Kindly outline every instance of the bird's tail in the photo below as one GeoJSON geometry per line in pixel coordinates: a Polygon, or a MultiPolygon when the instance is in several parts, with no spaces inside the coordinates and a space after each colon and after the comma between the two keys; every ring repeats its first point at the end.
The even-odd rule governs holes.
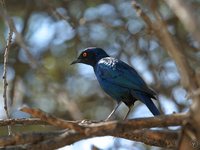
{"type": "Polygon", "coordinates": [[[159,115],[160,115],[160,112],[159,111],[151,99],[152,98],[148,98],[148,101],[146,98],[145,103],[148,108],[152,113],[154,116],[159,115]]]}
{"type": "Polygon", "coordinates": [[[145,104],[152,113],[154,116],[160,115],[160,112],[159,111],[151,99],[152,98],[144,93],[138,91],[134,91],[134,96],[145,104]]]}

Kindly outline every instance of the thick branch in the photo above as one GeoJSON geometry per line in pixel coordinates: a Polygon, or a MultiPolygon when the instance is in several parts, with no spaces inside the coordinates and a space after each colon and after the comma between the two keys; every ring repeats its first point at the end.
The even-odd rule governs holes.
{"type": "MultiPolygon", "coordinates": [[[[180,44],[176,42],[176,39],[168,32],[166,22],[165,23],[158,11],[154,11],[154,15],[155,15],[156,19],[154,22],[150,20],[150,18],[141,10],[140,6],[135,3],[134,1],[133,6],[136,10],[138,12],[139,16],[144,20],[148,27],[153,30],[158,39],[157,37],[163,46],[168,53],[173,59],[176,63],[178,68],[181,76],[181,82],[183,86],[188,90],[189,94],[193,93],[194,91],[198,91],[200,84],[198,82],[199,81],[197,73],[190,65],[185,54],[184,53],[180,44]]],[[[200,106],[200,96],[199,95],[197,95],[193,97],[193,102],[191,107],[190,116],[192,118],[189,121],[191,126],[190,126],[191,128],[184,128],[184,130],[187,130],[186,132],[183,133],[192,133],[192,134],[198,134],[198,137],[200,136],[199,126],[200,126],[199,113],[200,113],[199,105],[200,106]],[[196,131],[192,130],[194,127],[196,131]]],[[[186,149],[192,149],[192,146],[188,144],[186,144],[191,142],[191,138],[186,138],[187,135],[186,134],[183,134],[184,138],[181,139],[187,139],[188,141],[186,142],[182,140],[181,142],[184,145],[180,147],[185,147],[186,149]]],[[[184,14],[177,14],[178,17],[180,17],[179,15],[183,15],[185,17],[184,15],[186,15],[186,17],[188,19],[188,17],[192,14],[188,14],[189,12],[187,12],[188,10],[183,10],[184,9],[184,6],[180,6],[180,7],[183,7],[181,9],[178,9],[176,10],[176,13],[181,13],[177,11],[184,11],[184,14]]],[[[174,1],[172,2],[172,0],[169,1],[166,1],[167,3],[173,2],[176,5],[180,2],[180,0],[174,1]]],[[[183,21],[184,18],[183,18],[182,17],[179,19],[185,23],[185,21],[187,21],[188,22],[188,24],[185,24],[188,27],[188,25],[190,22],[188,22],[188,20],[185,20],[183,21]]],[[[175,8],[176,6],[170,6],[175,8]]],[[[193,20],[191,23],[193,24],[194,22],[193,20]]],[[[196,30],[196,28],[191,30],[196,30]]],[[[190,19],[192,19],[192,17],[190,19]]]]}
{"type": "Polygon", "coordinates": [[[57,131],[59,132],[55,132],[41,133],[42,132],[38,133],[26,133],[16,134],[11,136],[3,137],[0,138],[0,146],[2,147],[14,145],[18,145],[31,143],[35,143],[50,139],[63,133],[65,131],[57,131]]]}
{"type": "Polygon", "coordinates": [[[145,22],[148,27],[152,30],[153,30],[155,34],[160,41],[163,46],[168,53],[173,59],[176,63],[178,67],[179,71],[181,75],[181,81],[184,87],[191,90],[190,91],[190,92],[196,88],[197,86],[194,80],[195,74],[194,76],[194,71],[190,66],[184,53],[180,48],[181,47],[177,45],[179,44],[175,42],[175,40],[168,31],[165,23],[158,12],[155,12],[155,13],[157,20],[153,22],[151,20],[148,16],[148,15],[144,13],[139,5],[134,1],[133,3],[132,3],[138,14],[145,22]]]}
{"type": "Polygon", "coordinates": [[[24,107],[20,109],[22,111],[30,114],[34,117],[37,117],[41,119],[41,120],[46,122],[52,125],[62,128],[66,128],[73,129],[80,132],[83,132],[83,129],[84,127],[77,124],[77,122],[68,121],[62,120],[64,119],[57,118],[53,116],[43,112],[42,111],[38,109],[34,109],[26,107],[24,107]]]}
{"type": "Polygon", "coordinates": [[[176,126],[183,125],[186,120],[187,120],[188,116],[187,114],[175,114],[162,116],[145,118],[132,119],[130,120],[122,121],[94,122],[89,121],[87,122],[68,121],[61,119],[57,118],[42,111],[38,109],[28,108],[29,107],[24,107],[20,110],[22,111],[30,114],[34,117],[37,117],[46,122],[52,125],[62,128],[68,128],[77,131],[81,133],[85,133],[86,135],[94,133],[103,132],[114,130],[118,131],[119,132],[123,132],[133,130],[146,128],[159,127],[176,126]]]}
{"type": "MultiPolygon", "coordinates": [[[[122,134],[118,134],[115,130],[114,133],[112,130],[110,133],[106,134],[105,133],[100,135],[96,134],[87,135],[81,134],[71,130],[65,132],[65,133],[58,135],[57,135],[50,139],[40,142],[36,144],[31,144],[26,146],[25,149],[54,149],[62,147],[68,145],[72,144],[80,140],[85,139],[92,137],[103,136],[109,136],[107,135],[118,137],[136,141],[139,141],[144,143],[150,145],[158,146],[168,148],[175,148],[177,144],[178,134],[178,132],[172,131],[168,131],[152,130],[145,129],[141,130],[138,130],[126,132],[122,134]]],[[[38,137],[37,137],[38,139],[40,138],[38,137]]]]}
{"type": "Polygon", "coordinates": [[[154,117],[144,118],[132,119],[120,122],[120,121],[101,122],[99,123],[91,124],[87,124],[89,125],[84,127],[87,127],[85,131],[86,134],[99,133],[110,131],[117,131],[117,132],[122,134],[125,132],[127,132],[140,129],[157,127],[161,127],[176,126],[183,125],[185,121],[186,123],[187,117],[187,115],[185,114],[172,114],[174,115],[169,115],[154,117]]]}
{"type": "Polygon", "coordinates": [[[112,134],[112,136],[119,137],[127,139],[134,141],[136,141],[144,143],[148,145],[163,147],[168,148],[176,148],[177,144],[178,144],[179,132],[175,131],[169,131],[157,130],[141,129],[143,130],[138,130],[127,132],[120,134],[116,133],[112,134]]]}
{"type": "MultiPolygon", "coordinates": [[[[147,130],[138,130],[130,132],[131,131],[122,133],[124,134],[119,134],[119,133],[115,131],[111,131],[108,133],[106,133],[102,132],[101,135],[96,134],[92,134],[85,136],[81,134],[73,133],[73,139],[71,135],[64,136],[59,138],[59,139],[55,138],[57,139],[55,140],[61,140],[63,144],[64,145],[56,145],[59,147],[53,147],[54,149],[67,144],[67,145],[72,144],[77,141],[83,139],[90,138],[88,137],[106,136],[113,136],[127,139],[142,142],[146,144],[168,148],[175,148],[177,144],[177,139],[174,139],[178,137],[178,133],[176,132],[170,132],[154,131],[146,129],[147,130]],[[66,142],[67,141],[69,142],[66,142]]],[[[43,141],[42,143],[39,143],[36,148],[43,148],[40,146],[44,146],[44,145],[43,141]]],[[[50,140],[48,142],[44,141],[49,144],[48,145],[54,141],[50,140]]],[[[31,147],[34,146],[33,144],[31,147]]],[[[57,141],[59,143],[61,142],[59,141],[59,142],[57,141]]]]}
{"type": "MultiPolygon", "coordinates": [[[[56,141],[60,141],[59,146],[63,144],[67,144],[66,139],[70,144],[81,139],[83,139],[95,136],[105,136],[109,135],[143,142],[147,144],[160,146],[165,147],[175,147],[178,137],[178,133],[176,132],[146,130],[145,128],[159,127],[174,126],[183,125],[189,115],[185,114],[175,114],[166,116],[162,116],[146,118],[141,118],[123,121],[124,122],[118,121],[101,122],[85,121],[80,122],[74,121],[68,121],[57,118],[45,113],[38,109],[34,109],[25,107],[20,110],[31,114],[33,117],[38,117],[42,120],[57,127],[66,128],[72,129],[73,130],[60,136],[38,144],[35,148],[47,148],[42,146],[44,146],[56,141]],[[68,136],[71,136],[69,141],[68,136]],[[160,138],[164,136],[166,138],[160,138]]],[[[54,148],[58,148],[52,146],[54,148]]]]}
{"type": "Polygon", "coordinates": [[[15,125],[47,125],[47,123],[43,121],[39,120],[41,119],[33,118],[25,118],[23,119],[12,119],[0,120],[0,126],[15,125]]]}
{"type": "Polygon", "coordinates": [[[186,1],[182,0],[164,0],[174,12],[176,15],[181,21],[185,27],[185,29],[193,35],[193,38],[194,36],[199,43],[200,43],[200,35],[199,28],[200,24],[198,19],[195,19],[199,16],[195,16],[194,13],[193,9],[192,9],[188,6],[186,1]]]}
{"type": "Polygon", "coordinates": [[[28,123],[43,124],[45,122],[58,127],[71,129],[64,132],[63,131],[50,135],[46,133],[41,133],[19,134],[7,137],[0,138],[0,146],[9,146],[10,149],[15,148],[21,148],[18,146],[10,147],[12,145],[28,144],[24,149],[55,149],[67,145],[72,144],[77,141],[88,138],[96,136],[111,136],[123,138],[131,140],[138,141],[142,142],[146,144],[168,148],[175,148],[177,144],[178,138],[178,131],[155,130],[145,129],[146,128],[159,127],[174,126],[183,125],[189,115],[185,114],[175,114],[166,116],[162,116],[146,118],[141,118],[123,121],[96,122],[94,121],[68,121],[57,118],[43,112],[41,110],[24,107],[21,110],[30,114],[35,117],[39,117],[42,121],[35,119],[7,120],[0,125],[15,124],[30,124],[28,123]]]}

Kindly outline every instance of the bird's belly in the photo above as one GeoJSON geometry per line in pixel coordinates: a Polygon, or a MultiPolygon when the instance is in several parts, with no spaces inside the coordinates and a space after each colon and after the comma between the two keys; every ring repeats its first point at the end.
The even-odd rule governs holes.
{"type": "Polygon", "coordinates": [[[129,90],[126,88],[121,87],[113,84],[111,84],[107,82],[99,82],[101,87],[102,87],[105,92],[113,98],[118,101],[120,101],[126,98],[129,94],[129,90]]]}

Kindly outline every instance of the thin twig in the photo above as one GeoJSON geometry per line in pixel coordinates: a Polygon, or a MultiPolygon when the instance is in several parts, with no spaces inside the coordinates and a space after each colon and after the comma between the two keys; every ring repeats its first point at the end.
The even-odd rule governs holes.
{"type": "Polygon", "coordinates": [[[64,21],[68,22],[70,18],[68,17],[70,16],[65,16],[57,11],[55,6],[48,2],[50,1],[47,0],[43,0],[43,1],[47,7],[50,13],[58,20],[66,20],[64,21]]]}
{"type": "Polygon", "coordinates": [[[24,51],[26,55],[30,62],[30,64],[32,68],[37,68],[35,67],[39,64],[38,63],[34,58],[31,53],[24,41],[23,37],[22,37],[21,33],[18,32],[16,28],[12,19],[11,17],[10,19],[8,15],[7,17],[9,18],[9,22],[10,24],[13,28],[13,30],[16,36],[16,41],[21,47],[24,51]]]}
{"type": "Polygon", "coordinates": [[[38,63],[37,62],[32,55],[29,50],[25,43],[23,38],[21,34],[21,33],[18,32],[13,21],[13,20],[8,14],[5,8],[5,3],[3,1],[5,0],[1,0],[2,2],[2,6],[4,6],[3,12],[3,16],[7,23],[10,29],[12,29],[12,30],[15,34],[16,38],[15,38],[17,43],[19,44],[24,51],[26,55],[30,62],[30,66],[34,68],[36,67],[38,63]]]}
{"type": "MultiPolygon", "coordinates": [[[[10,26],[9,29],[10,30],[9,33],[7,41],[6,46],[4,53],[4,63],[3,67],[4,65],[3,70],[3,85],[4,89],[3,93],[4,103],[4,109],[6,113],[7,118],[9,119],[10,117],[8,106],[7,90],[8,86],[7,77],[7,67],[9,52],[10,47],[12,42],[13,30],[10,26]]],[[[1,5],[4,11],[4,13],[6,12],[5,5],[5,4],[4,0],[1,0],[1,5]]],[[[11,128],[12,127],[8,125],[8,134],[11,135],[12,133],[11,128]]]]}

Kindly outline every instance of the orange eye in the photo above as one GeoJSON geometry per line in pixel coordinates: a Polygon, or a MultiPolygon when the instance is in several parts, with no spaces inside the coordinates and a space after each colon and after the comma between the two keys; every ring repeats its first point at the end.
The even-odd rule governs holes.
{"type": "Polygon", "coordinates": [[[84,57],[87,57],[88,54],[85,52],[81,55],[84,57]]]}

